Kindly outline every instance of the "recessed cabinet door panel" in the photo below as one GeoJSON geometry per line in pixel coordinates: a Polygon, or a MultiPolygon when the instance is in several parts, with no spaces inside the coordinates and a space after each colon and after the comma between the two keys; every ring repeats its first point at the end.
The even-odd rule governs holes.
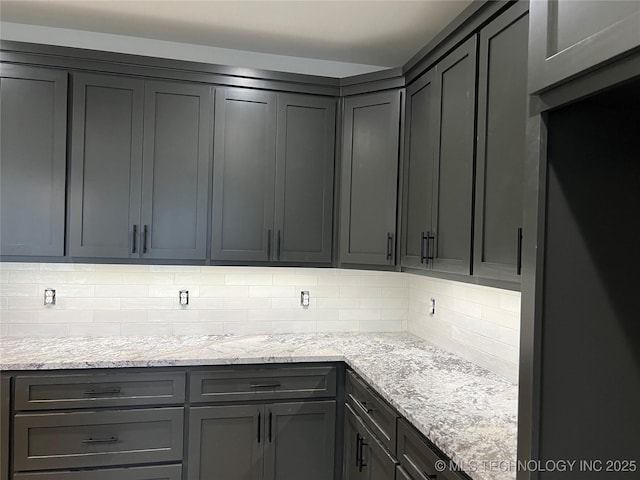
{"type": "Polygon", "coordinates": [[[273,218],[274,198],[276,115],[275,94],[270,92],[247,91],[236,89],[221,89],[216,92],[216,112],[214,150],[214,166],[212,256],[213,260],[256,261],[269,261],[273,247],[273,218]]]}
{"type": "Polygon", "coordinates": [[[600,65],[614,58],[630,52],[640,47],[640,2],[623,0],[600,0],[579,2],[568,0],[530,1],[531,28],[529,42],[530,47],[528,74],[529,78],[528,89],[530,93],[538,92],[600,65]]]}
{"type": "Polygon", "coordinates": [[[268,405],[266,409],[267,427],[265,445],[264,480],[332,480],[334,471],[335,415],[336,401],[324,401],[322,402],[288,403],[268,405]]]}
{"type": "Polygon", "coordinates": [[[523,208],[524,163],[527,110],[526,75],[526,60],[528,24],[527,5],[521,4],[513,7],[480,32],[480,62],[478,110],[478,132],[475,211],[474,260],[473,275],[489,278],[511,281],[519,281],[517,269],[523,208]]]}
{"type": "Polygon", "coordinates": [[[335,117],[335,99],[318,98],[298,95],[278,94],[278,122],[276,187],[275,240],[274,260],[293,262],[314,262],[331,263],[331,258],[335,117]]]}
{"type": "Polygon", "coordinates": [[[474,36],[436,66],[436,97],[440,105],[439,124],[437,128],[439,132],[436,149],[436,182],[434,186],[433,241],[431,246],[433,259],[433,269],[444,272],[470,274],[474,143],[476,57],[476,40],[474,36]]]}
{"type": "Polygon", "coordinates": [[[64,254],[67,89],[67,72],[8,65],[3,64],[0,81],[1,116],[0,181],[0,255],[27,255],[60,256],[64,254]]]}
{"type": "Polygon", "coordinates": [[[248,406],[194,407],[190,409],[188,466],[188,480],[211,480],[215,479],[234,480],[261,480],[263,475],[263,463],[262,452],[265,436],[264,406],[260,405],[248,406]]]}
{"type": "Polygon", "coordinates": [[[76,257],[101,257],[124,258],[140,255],[136,252],[136,231],[140,223],[140,185],[142,161],[143,81],[128,78],[92,75],[74,75],[70,205],[70,255],[76,257]]]}
{"type": "Polygon", "coordinates": [[[426,267],[428,259],[426,249],[429,232],[432,221],[431,214],[431,207],[433,186],[434,148],[436,136],[434,128],[436,109],[434,104],[433,91],[434,70],[430,70],[407,89],[406,111],[407,125],[405,130],[404,199],[403,235],[401,249],[401,262],[403,266],[418,267],[426,267]]]}
{"type": "Polygon", "coordinates": [[[384,265],[393,265],[395,261],[395,244],[398,156],[400,91],[393,91],[345,99],[344,139],[342,166],[340,259],[342,263],[384,265]]]}
{"type": "Polygon", "coordinates": [[[158,82],[145,82],[145,121],[143,171],[142,230],[141,253],[144,258],[204,259],[206,255],[207,211],[210,160],[209,143],[212,102],[211,87],[205,86],[158,82]]]}

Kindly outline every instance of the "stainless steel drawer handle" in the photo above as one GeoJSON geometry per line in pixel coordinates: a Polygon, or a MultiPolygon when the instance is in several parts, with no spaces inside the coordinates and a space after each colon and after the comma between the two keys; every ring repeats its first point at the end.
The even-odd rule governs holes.
{"type": "Polygon", "coordinates": [[[84,394],[90,396],[97,396],[116,395],[120,395],[121,393],[121,388],[117,387],[116,388],[102,389],[90,389],[85,391],[84,394]]]}
{"type": "Polygon", "coordinates": [[[83,440],[82,439],[82,443],[87,444],[105,444],[116,443],[120,442],[119,437],[115,436],[110,436],[112,437],[94,438],[90,437],[90,438],[83,440]]]}
{"type": "Polygon", "coordinates": [[[280,388],[282,384],[278,383],[268,383],[264,384],[250,384],[250,388],[254,389],[269,388],[280,388]]]}

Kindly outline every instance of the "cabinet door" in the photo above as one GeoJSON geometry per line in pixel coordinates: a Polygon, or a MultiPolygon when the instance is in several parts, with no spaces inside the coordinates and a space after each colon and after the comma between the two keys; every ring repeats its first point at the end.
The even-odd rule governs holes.
{"type": "Polygon", "coordinates": [[[1,142],[0,153],[0,206],[0,255],[27,255],[64,256],[66,151],[67,89],[67,73],[53,70],[23,67],[3,64],[0,81],[0,129],[1,142]]]}
{"type": "Polygon", "coordinates": [[[345,99],[342,169],[340,259],[342,263],[382,265],[394,265],[395,259],[396,202],[397,198],[400,91],[380,93],[349,98],[345,99]]]}
{"type": "Polygon", "coordinates": [[[431,214],[431,203],[433,187],[434,153],[436,134],[434,127],[437,113],[434,103],[434,71],[430,70],[407,89],[405,138],[403,232],[401,243],[401,262],[403,266],[418,267],[426,267],[428,261],[426,249],[432,221],[431,214]]]}
{"type": "Polygon", "coordinates": [[[74,75],[71,158],[70,219],[70,237],[69,252],[72,257],[83,257],[126,258],[139,256],[138,234],[140,230],[140,213],[143,111],[143,81],[120,76],[74,75]]]}
{"type": "Polygon", "coordinates": [[[335,417],[335,401],[323,401],[319,402],[302,402],[267,405],[267,426],[264,457],[264,480],[332,480],[334,471],[335,417]]]}
{"type": "Polygon", "coordinates": [[[141,254],[146,258],[205,259],[206,255],[210,152],[209,147],[212,106],[212,92],[209,86],[161,82],[145,82],[142,206],[142,229],[141,254]]]}
{"type": "Polygon", "coordinates": [[[478,103],[478,130],[475,207],[474,254],[473,274],[482,277],[511,281],[519,281],[519,259],[523,204],[525,137],[527,116],[526,61],[528,25],[527,4],[517,4],[482,30],[480,34],[480,53],[478,103]]]}
{"type": "Polygon", "coordinates": [[[254,261],[269,261],[273,247],[273,227],[276,119],[275,93],[235,89],[221,89],[216,91],[214,157],[212,256],[213,260],[254,261]]]}
{"type": "Polygon", "coordinates": [[[640,46],[640,2],[620,0],[616,1],[600,0],[580,2],[569,0],[530,1],[529,74],[529,93],[535,93],[600,65],[607,61],[636,49],[640,46]]]}
{"type": "Polygon", "coordinates": [[[191,407],[189,414],[188,480],[208,480],[220,478],[226,480],[261,480],[263,473],[263,462],[262,453],[264,436],[264,407],[260,405],[248,406],[191,407]]]}
{"type": "Polygon", "coordinates": [[[367,477],[365,468],[360,466],[361,430],[364,431],[359,425],[351,408],[347,405],[345,409],[344,448],[343,459],[343,474],[344,480],[363,480],[367,477]]]}
{"type": "Polygon", "coordinates": [[[476,38],[472,37],[436,66],[435,93],[439,114],[436,127],[439,136],[436,142],[435,164],[433,196],[433,220],[429,250],[432,257],[432,268],[437,271],[466,274],[470,273],[472,213],[475,101],[476,57],[476,38]]]}
{"type": "Polygon", "coordinates": [[[335,122],[335,99],[287,94],[278,94],[277,126],[276,206],[275,211],[276,246],[272,259],[290,262],[309,262],[330,263],[331,259],[335,122]]]}
{"type": "Polygon", "coordinates": [[[0,480],[9,480],[9,459],[10,431],[9,427],[10,421],[10,403],[11,399],[10,388],[10,377],[2,376],[0,378],[0,480]]]}

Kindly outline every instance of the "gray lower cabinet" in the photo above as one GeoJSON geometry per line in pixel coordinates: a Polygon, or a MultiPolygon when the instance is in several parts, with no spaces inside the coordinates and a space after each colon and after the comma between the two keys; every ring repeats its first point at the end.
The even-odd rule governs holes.
{"type": "Polygon", "coordinates": [[[164,82],[150,82],[124,77],[79,74],[74,76],[71,163],[69,254],[74,257],[125,258],[205,259],[206,250],[209,163],[209,138],[212,96],[211,87],[164,82]]]}
{"type": "Polygon", "coordinates": [[[638,49],[640,45],[640,2],[620,0],[616,1],[602,0],[579,2],[568,0],[541,0],[530,2],[529,75],[528,93],[536,93],[597,67],[615,58],[638,49]]]}
{"type": "Polygon", "coordinates": [[[217,92],[216,101],[212,254],[213,260],[330,263],[331,257],[335,120],[335,99],[309,96],[233,89],[222,89],[217,92]]]}
{"type": "Polygon", "coordinates": [[[395,265],[396,220],[400,115],[401,92],[396,90],[347,98],[344,103],[342,163],[340,205],[340,262],[346,264],[395,265]]]}
{"type": "Polygon", "coordinates": [[[179,465],[167,465],[165,466],[119,468],[85,471],[34,472],[26,473],[18,473],[13,476],[14,480],[182,480],[182,467],[179,465]]]}
{"type": "Polygon", "coordinates": [[[475,214],[473,272],[475,276],[519,283],[522,228],[525,140],[527,112],[527,82],[526,67],[528,32],[528,3],[518,3],[480,31],[479,64],[477,162],[475,188],[475,214]]]}
{"type": "Polygon", "coordinates": [[[333,476],[335,423],[335,401],[296,402],[262,405],[237,405],[194,407],[190,408],[188,467],[188,480],[207,480],[213,478],[223,478],[227,480],[296,480],[302,478],[313,480],[331,480],[333,476]]]}
{"type": "Polygon", "coordinates": [[[393,457],[382,445],[349,405],[345,406],[344,463],[343,480],[394,480],[397,462],[393,457]]]}
{"type": "Polygon", "coordinates": [[[476,38],[472,37],[445,58],[408,88],[405,163],[405,185],[403,231],[404,237],[401,250],[403,266],[425,268],[441,272],[464,274],[471,274],[472,203],[473,199],[475,101],[476,73],[476,38]]]}
{"type": "Polygon", "coordinates": [[[67,108],[67,73],[54,70],[2,64],[0,79],[0,135],[2,139],[0,149],[0,255],[33,256],[64,256],[67,108]]]}

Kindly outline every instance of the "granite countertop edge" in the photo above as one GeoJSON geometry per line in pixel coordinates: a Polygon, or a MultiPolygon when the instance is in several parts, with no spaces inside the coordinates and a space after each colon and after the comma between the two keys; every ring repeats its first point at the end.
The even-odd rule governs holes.
{"type": "Polygon", "coordinates": [[[0,340],[0,371],[19,371],[102,368],[178,367],[272,363],[327,362],[344,362],[367,382],[391,405],[431,442],[460,466],[474,480],[515,480],[517,416],[517,386],[503,378],[409,334],[344,334],[171,337],[63,338],[4,338],[0,340]],[[162,345],[152,353],[142,351],[153,341],[162,345]],[[60,357],[50,352],[53,347],[60,349],[60,357]]]}

